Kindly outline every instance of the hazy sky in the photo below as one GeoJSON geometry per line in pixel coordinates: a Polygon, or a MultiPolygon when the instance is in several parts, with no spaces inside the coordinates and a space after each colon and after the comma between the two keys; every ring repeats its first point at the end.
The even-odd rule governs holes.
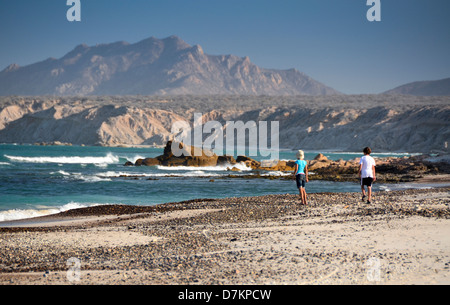
{"type": "Polygon", "coordinates": [[[365,16],[369,8],[364,0],[126,0],[81,0],[81,22],[69,22],[65,16],[69,7],[64,0],[0,0],[0,71],[12,63],[26,65],[52,57],[60,58],[80,43],[91,45],[120,41],[134,43],[151,36],[161,39],[175,34],[191,45],[199,44],[207,54],[234,54],[242,57],[249,56],[251,61],[260,67],[282,69],[296,68],[317,80],[344,93],[379,93],[405,83],[421,80],[434,80],[450,77],[450,0],[381,0],[381,22],[369,22],[365,16]]]}

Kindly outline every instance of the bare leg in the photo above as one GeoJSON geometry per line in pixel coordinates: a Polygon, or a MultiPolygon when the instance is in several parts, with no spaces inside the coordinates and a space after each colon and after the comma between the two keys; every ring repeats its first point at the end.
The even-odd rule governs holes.
{"type": "Polygon", "coordinates": [[[368,186],[368,201],[371,202],[372,188],[371,186],[368,186]]]}
{"type": "Polygon", "coordinates": [[[302,189],[304,188],[300,187],[298,188],[299,190],[299,194],[301,202],[302,206],[303,204],[303,194],[302,189]]]}
{"type": "Polygon", "coordinates": [[[301,191],[302,203],[303,205],[307,205],[307,197],[305,188],[301,188],[300,191],[301,191]]]}
{"type": "Polygon", "coordinates": [[[361,184],[361,189],[363,197],[362,198],[363,201],[366,195],[365,189],[363,184],[362,186],[361,184]]]}

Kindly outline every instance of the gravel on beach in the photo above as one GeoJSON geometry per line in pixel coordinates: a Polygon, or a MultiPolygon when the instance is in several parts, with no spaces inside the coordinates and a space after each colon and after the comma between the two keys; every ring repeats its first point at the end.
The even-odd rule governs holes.
{"type": "Polygon", "coordinates": [[[308,194],[308,205],[302,207],[298,194],[285,194],[219,199],[200,199],[154,206],[99,206],[67,211],[60,214],[0,225],[0,284],[266,284],[450,284],[450,187],[429,189],[421,189],[375,193],[371,205],[361,201],[361,193],[320,193],[308,194]]]}

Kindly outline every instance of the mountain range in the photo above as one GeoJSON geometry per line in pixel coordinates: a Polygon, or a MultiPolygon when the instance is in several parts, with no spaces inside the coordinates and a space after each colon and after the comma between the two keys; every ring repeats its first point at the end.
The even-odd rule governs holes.
{"type": "Polygon", "coordinates": [[[263,95],[335,95],[339,92],[294,69],[284,70],[267,69],[261,68],[250,62],[249,58],[232,55],[207,55],[199,45],[191,46],[175,35],[162,39],[152,37],[133,44],[121,42],[91,46],[79,45],[60,59],[50,58],[44,61],[22,67],[13,64],[0,72],[0,95],[46,95],[69,96],[104,95],[195,95],[218,94],[263,95]]]}

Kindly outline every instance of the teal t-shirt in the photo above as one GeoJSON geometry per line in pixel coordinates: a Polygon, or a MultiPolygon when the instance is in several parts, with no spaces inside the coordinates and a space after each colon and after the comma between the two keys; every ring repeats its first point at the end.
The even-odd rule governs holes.
{"type": "Polygon", "coordinates": [[[305,174],[304,170],[307,164],[308,163],[304,160],[296,160],[295,163],[298,164],[298,172],[297,170],[296,175],[301,174],[305,174]]]}

